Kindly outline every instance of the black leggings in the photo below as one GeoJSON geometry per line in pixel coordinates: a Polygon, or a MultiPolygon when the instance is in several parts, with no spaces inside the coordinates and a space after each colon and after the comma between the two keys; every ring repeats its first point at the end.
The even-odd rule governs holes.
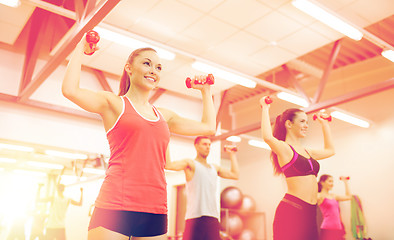
{"type": "Polygon", "coordinates": [[[313,205],[306,202],[290,194],[286,194],[282,200],[279,204],[276,210],[273,226],[273,240],[318,240],[318,231],[316,217],[316,213],[317,205],[313,205]]]}
{"type": "Polygon", "coordinates": [[[220,235],[219,233],[220,229],[220,225],[218,219],[214,217],[204,216],[200,217],[191,219],[187,219],[185,223],[185,229],[183,235],[183,240],[220,240],[220,235]]]}
{"type": "Polygon", "coordinates": [[[93,229],[100,226],[109,230],[114,231],[127,236],[142,237],[147,237],[158,236],[167,233],[167,214],[156,214],[150,213],[129,211],[115,210],[104,209],[96,207],[93,212],[88,229],[89,230],[93,229]]]}

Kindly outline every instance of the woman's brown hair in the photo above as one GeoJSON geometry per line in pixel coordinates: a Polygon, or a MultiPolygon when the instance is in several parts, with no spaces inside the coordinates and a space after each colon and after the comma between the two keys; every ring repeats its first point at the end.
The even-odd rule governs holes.
{"type": "MultiPolygon", "coordinates": [[[[130,79],[128,74],[125,69],[124,71],[123,69],[123,73],[120,80],[119,92],[118,95],[121,96],[125,95],[128,91],[130,87],[130,79]]],[[[130,54],[128,58],[127,63],[132,64],[134,60],[141,52],[148,51],[152,51],[156,52],[157,51],[152,48],[146,47],[148,48],[140,48],[135,50],[130,54]]]]}
{"type": "MultiPolygon", "coordinates": [[[[298,112],[303,112],[302,110],[295,108],[290,108],[285,111],[281,114],[276,117],[276,119],[273,130],[273,136],[279,140],[284,141],[286,140],[287,128],[286,130],[285,122],[288,120],[292,122],[293,122],[295,117],[298,112]]],[[[279,175],[283,172],[279,164],[277,154],[275,154],[272,150],[271,153],[271,159],[274,167],[274,171],[275,175],[279,175]]]]}

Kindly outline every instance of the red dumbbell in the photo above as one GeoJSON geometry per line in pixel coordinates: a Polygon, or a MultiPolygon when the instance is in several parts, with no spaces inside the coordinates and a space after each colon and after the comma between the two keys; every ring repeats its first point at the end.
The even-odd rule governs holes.
{"type": "MultiPolygon", "coordinates": [[[[208,75],[205,80],[206,81],[201,82],[195,79],[194,80],[194,84],[206,84],[213,85],[214,83],[214,76],[212,74],[208,74],[208,75]]],[[[188,77],[185,82],[187,87],[187,88],[191,88],[191,83],[192,79],[188,77]]]]}
{"type": "Polygon", "coordinates": [[[90,49],[91,49],[94,51],[90,53],[84,52],[86,55],[92,55],[95,51],[94,52],[95,45],[99,42],[100,38],[99,34],[95,31],[93,30],[91,30],[86,33],[86,40],[89,45],[90,49]]]}
{"type": "Polygon", "coordinates": [[[274,101],[269,97],[271,96],[267,96],[264,100],[266,104],[270,104],[274,101]]]}
{"type": "MultiPolygon", "coordinates": [[[[331,115],[327,117],[321,117],[325,120],[326,120],[330,122],[332,121],[332,116],[331,115]]],[[[315,113],[313,116],[313,120],[316,120],[317,119],[317,115],[315,113]]]]}
{"type": "Polygon", "coordinates": [[[340,178],[338,179],[343,180],[350,180],[350,177],[348,176],[340,176],[340,178]]]}
{"type": "Polygon", "coordinates": [[[224,148],[225,152],[227,148],[228,149],[234,152],[237,152],[238,151],[237,146],[233,145],[225,145],[224,148]]]}

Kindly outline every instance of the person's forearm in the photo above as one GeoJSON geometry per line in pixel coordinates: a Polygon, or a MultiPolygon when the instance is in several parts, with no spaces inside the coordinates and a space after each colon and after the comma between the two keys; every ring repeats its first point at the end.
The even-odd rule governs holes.
{"type": "Polygon", "coordinates": [[[267,142],[268,141],[272,138],[273,138],[272,129],[270,120],[269,115],[269,107],[265,105],[262,106],[261,124],[261,131],[263,140],[267,142]]]}
{"type": "Polygon", "coordinates": [[[216,117],[215,110],[214,106],[211,91],[209,86],[208,88],[204,88],[201,90],[202,96],[203,106],[202,123],[203,123],[207,124],[213,135],[216,131],[216,117]]]}
{"type": "Polygon", "coordinates": [[[329,125],[327,121],[324,121],[322,124],[322,128],[324,140],[324,148],[327,150],[333,151],[332,152],[333,155],[335,152],[334,146],[332,138],[331,130],[329,125]]]}
{"type": "Polygon", "coordinates": [[[77,44],[77,45],[67,66],[65,76],[63,80],[62,87],[62,91],[63,95],[67,97],[69,95],[76,89],[79,88],[80,77],[81,71],[82,60],[83,44],[82,42],[81,42],[77,44]]]}
{"type": "Polygon", "coordinates": [[[344,183],[345,185],[345,192],[347,196],[351,196],[350,187],[349,189],[348,183],[345,179],[344,183]]]}
{"type": "Polygon", "coordinates": [[[234,175],[234,176],[237,180],[239,177],[239,167],[237,159],[235,155],[235,153],[230,153],[231,167],[231,171],[234,175]]]}

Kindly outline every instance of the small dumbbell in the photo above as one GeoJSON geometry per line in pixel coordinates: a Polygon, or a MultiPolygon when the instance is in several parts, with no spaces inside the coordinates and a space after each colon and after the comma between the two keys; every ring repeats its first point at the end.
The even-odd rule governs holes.
{"type": "MultiPolygon", "coordinates": [[[[214,83],[214,76],[212,74],[208,74],[208,75],[205,80],[206,81],[201,82],[196,79],[194,79],[194,84],[206,84],[213,85],[214,83]]],[[[185,82],[187,87],[187,88],[191,88],[192,87],[191,84],[192,79],[188,77],[185,82]]]]}
{"type": "Polygon", "coordinates": [[[348,176],[342,176],[338,179],[343,180],[350,180],[350,177],[348,176]]]}
{"type": "MultiPolygon", "coordinates": [[[[323,119],[328,121],[331,122],[332,120],[331,114],[330,116],[326,117],[322,117],[323,119]]],[[[313,120],[316,120],[317,119],[317,115],[315,113],[313,116],[313,120]]]]}
{"type": "Polygon", "coordinates": [[[238,151],[237,146],[233,145],[225,145],[224,148],[225,152],[227,148],[228,149],[234,152],[237,152],[238,151]]]}
{"type": "Polygon", "coordinates": [[[273,101],[268,95],[264,100],[266,104],[271,104],[273,101]]]}
{"type": "Polygon", "coordinates": [[[86,33],[86,40],[89,45],[90,49],[94,50],[93,51],[89,53],[85,52],[83,52],[87,55],[91,55],[95,52],[94,49],[95,45],[99,42],[100,38],[99,34],[96,31],[92,30],[91,30],[86,33]]]}

